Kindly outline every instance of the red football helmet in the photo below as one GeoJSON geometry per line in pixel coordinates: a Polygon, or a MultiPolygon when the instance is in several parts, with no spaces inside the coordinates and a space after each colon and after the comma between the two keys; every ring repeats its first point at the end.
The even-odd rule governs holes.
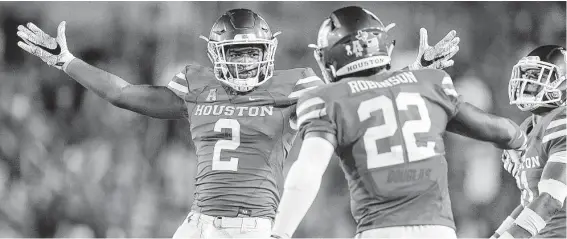
{"type": "Polygon", "coordinates": [[[339,9],[333,12],[330,17],[323,22],[318,33],[318,38],[315,53],[315,57],[322,71],[322,73],[326,81],[331,82],[336,81],[344,77],[357,72],[374,69],[389,69],[391,60],[390,56],[394,46],[394,41],[390,40],[387,31],[396,24],[391,24],[386,27],[383,24],[374,14],[367,10],[356,6],[352,6],[339,9]]]}
{"type": "Polygon", "coordinates": [[[208,42],[208,55],[214,66],[215,77],[220,81],[240,92],[246,92],[264,83],[273,76],[274,68],[274,61],[277,44],[277,39],[275,38],[279,33],[273,34],[265,20],[257,14],[250,10],[246,9],[234,9],[228,11],[219,18],[214,24],[211,30],[209,38],[201,37],[208,42]],[[243,47],[248,46],[259,46],[263,51],[262,60],[255,62],[231,62],[227,57],[227,49],[239,45],[243,47]],[[252,76],[239,76],[238,68],[251,67],[257,68],[256,73],[252,76]]]}
{"type": "Polygon", "coordinates": [[[520,110],[536,113],[545,112],[558,106],[565,105],[566,99],[567,59],[567,52],[565,48],[557,45],[547,45],[538,47],[523,58],[513,67],[508,91],[511,104],[516,104],[520,110]]]}

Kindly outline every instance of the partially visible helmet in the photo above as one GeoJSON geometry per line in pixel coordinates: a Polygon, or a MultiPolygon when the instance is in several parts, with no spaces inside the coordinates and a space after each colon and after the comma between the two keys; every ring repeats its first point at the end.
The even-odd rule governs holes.
{"type": "Polygon", "coordinates": [[[257,14],[250,10],[246,9],[234,9],[228,11],[219,18],[214,24],[212,28],[208,39],[200,37],[208,41],[208,56],[214,66],[215,77],[222,82],[240,92],[246,92],[264,83],[273,76],[275,52],[277,45],[277,39],[274,37],[279,33],[273,34],[265,20],[257,14]],[[233,47],[239,47],[240,44],[242,47],[251,46],[259,46],[263,51],[263,56],[261,60],[257,62],[230,62],[227,57],[227,49],[233,47]],[[237,69],[250,67],[252,66],[257,67],[256,74],[252,76],[239,76],[237,69]]]}
{"type": "Polygon", "coordinates": [[[567,53],[564,47],[556,45],[545,45],[536,48],[525,57],[523,58],[513,67],[508,89],[510,104],[516,104],[519,109],[523,111],[530,111],[537,114],[550,110],[558,106],[565,105],[566,99],[567,53]]]}
{"type": "Polygon", "coordinates": [[[358,72],[371,69],[382,68],[389,69],[391,60],[390,56],[394,46],[394,41],[389,40],[387,32],[394,24],[385,27],[381,21],[374,14],[367,10],[356,6],[351,6],[339,9],[333,12],[330,17],[323,22],[319,30],[315,56],[323,72],[324,78],[328,81],[336,81],[348,75],[358,72]]]}

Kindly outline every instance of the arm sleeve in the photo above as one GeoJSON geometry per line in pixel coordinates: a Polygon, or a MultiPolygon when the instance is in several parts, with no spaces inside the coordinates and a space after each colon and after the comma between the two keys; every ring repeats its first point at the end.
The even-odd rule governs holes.
{"type": "Polygon", "coordinates": [[[462,102],[462,98],[458,93],[455,88],[451,77],[445,72],[441,71],[443,74],[443,76],[440,87],[440,91],[442,91],[442,94],[441,94],[448,103],[446,107],[447,107],[447,111],[448,111],[451,118],[455,116],[458,112],[460,106],[462,102]]]}
{"type": "Polygon", "coordinates": [[[288,97],[298,99],[303,95],[308,92],[313,90],[320,86],[324,85],[324,83],[314,72],[311,68],[305,68],[302,72],[300,79],[297,80],[291,92],[288,97]]]}
{"type": "Polygon", "coordinates": [[[337,133],[337,128],[335,122],[333,121],[328,113],[330,107],[328,103],[324,101],[322,97],[310,94],[307,94],[298,101],[297,111],[299,131],[299,135],[303,138],[307,135],[312,136],[317,136],[328,140],[333,146],[337,147],[337,141],[336,137],[337,133]]]}
{"type": "Polygon", "coordinates": [[[459,95],[454,86],[451,77],[445,72],[441,70],[429,69],[420,69],[422,70],[412,71],[412,72],[416,78],[425,83],[424,87],[430,88],[433,93],[428,95],[434,101],[445,110],[449,118],[450,119],[454,117],[458,112],[459,107],[462,102],[462,97],[459,95]]]}
{"type": "Polygon", "coordinates": [[[543,132],[542,143],[543,151],[545,155],[543,155],[547,160],[538,186],[540,194],[546,193],[563,207],[563,205],[567,196],[567,144],[566,140],[567,128],[567,118],[566,120],[565,109],[560,114],[556,115],[543,132]]]}
{"type": "MultiPolygon", "coordinates": [[[[293,87],[292,91],[289,95],[290,100],[297,100],[303,95],[315,89],[320,86],[324,85],[324,83],[314,72],[311,68],[305,68],[302,72],[301,76],[293,87]]],[[[294,131],[299,129],[298,128],[297,120],[298,118],[296,113],[294,109],[291,115],[289,121],[290,129],[294,131]]]]}
{"type": "Polygon", "coordinates": [[[567,134],[567,123],[566,110],[564,106],[559,113],[554,116],[547,126],[544,132],[542,139],[543,152],[547,153],[546,157],[549,157],[555,153],[565,151],[567,146],[565,138],[567,134]]]}
{"type": "Polygon", "coordinates": [[[168,88],[176,94],[179,98],[184,99],[188,95],[189,91],[188,82],[186,78],[187,70],[185,67],[182,71],[177,74],[171,79],[167,85],[167,89],[168,88]]]}

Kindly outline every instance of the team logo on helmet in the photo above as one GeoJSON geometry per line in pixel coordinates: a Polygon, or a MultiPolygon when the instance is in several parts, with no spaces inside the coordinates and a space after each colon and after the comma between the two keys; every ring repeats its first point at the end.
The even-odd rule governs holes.
{"type": "Polygon", "coordinates": [[[377,51],[379,47],[379,42],[377,37],[373,34],[369,32],[359,30],[355,36],[357,40],[353,41],[349,44],[345,44],[345,49],[347,56],[362,57],[366,52],[371,51],[377,51]]]}

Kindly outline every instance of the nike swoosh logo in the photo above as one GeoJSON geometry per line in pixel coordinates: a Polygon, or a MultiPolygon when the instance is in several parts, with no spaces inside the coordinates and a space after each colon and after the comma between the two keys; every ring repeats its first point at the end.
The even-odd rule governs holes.
{"type": "Polygon", "coordinates": [[[40,45],[36,45],[40,48],[46,51],[51,54],[55,55],[59,55],[61,52],[61,48],[59,44],[56,45],[58,46],[54,49],[47,48],[43,46],[40,45]]]}
{"type": "Polygon", "coordinates": [[[432,60],[428,61],[429,60],[425,60],[424,54],[421,58],[420,62],[422,66],[426,67],[432,64],[438,60],[443,58],[444,56],[445,58],[445,55],[437,57],[432,60]]]}
{"type": "Polygon", "coordinates": [[[252,100],[257,100],[258,98],[249,97],[249,100],[254,101],[252,100]]]}

